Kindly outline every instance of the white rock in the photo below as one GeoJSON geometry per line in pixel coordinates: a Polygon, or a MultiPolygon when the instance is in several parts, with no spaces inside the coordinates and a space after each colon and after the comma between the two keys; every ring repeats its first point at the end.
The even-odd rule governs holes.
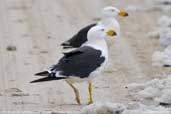
{"type": "Polygon", "coordinates": [[[146,88],[151,87],[159,89],[163,89],[164,87],[163,81],[158,79],[154,79],[152,80],[151,80],[145,83],[145,86],[146,88]]]}
{"type": "Polygon", "coordinates": [[[128,109],[124,110],[123,114],[171,114],[171,111],[170,110],[163,107],[159,107],[155,106],[144,105],[140,103],[139,102],[139,107],[134,109],[128,109]]]}
{"type": "MultiPolygon", "coordinates": [[[[159,106],[158,104],[160,103],[171,104],[171,75],[170,75],[166,77],[163,77],[163,79],[154,79],[144,83],[138,84],[134,83],[127,86],[128,90],[130,90],[134,92],[134,94],[132,94],[132,96],[138,98],[135,102],[134,100],[134,104],[136,104],[136,106],[134,105],[129,106],[129,104],[133,104],[131,103],[129,103],[128,106],[123,112],[122,114],[171,114],[171,107],[167,107],[159,106]],[[133,90],[134,89],[136,90],[133,90]],[[147,105],[144,105],[145,104],[147,105]]],[[[167,53],[167,50],[166,51],[167,53]]]]}
{"type": "MultiPolygon", "coordinates": [[[[152,65],[155,66],[156,66],[171,65],[171,44],[167,46],[167,47],[163,52],[159,51],[154,52],[152,56],[152,65]]],[[[170,40],[171,42],[171,37],[170,40]]]]}
{"type": "Polygon", "coordinates": [[[153,53],[152,58],[152,65],[155,66],[163,66],[163,52],[157,51],[153,53]]]}
{"type": "Polygon", "coordinates": [[[142,100],[144,99],[151,100],[155,99],[155,98],[160,96],[161,94],[161,92],[160,92],[164,87],[164,82],[162,80],[156,79],[154,79],[145,83],[138,84],[134,83],[130,84],[127,86],[128,90],[128,94],[132,96],[134,98],[138,100],[142,100]]]}
{"type": "Polygon", "coordinates": [[[164,103],[171,104],[171,89],[167,89],[163,91],[163,95],[159,98],[159,102],[164,103]]]}
{"type": "Polygon", "coordinates": [[[170,111],[160,111],[146,110],[142,110],[136,109],[138,110],[127,110],[122,113],[125,114],[171,114],[170,111]]]}
{"type": "Polygon", "coordinates": [[[159,18],[158,23],[159,27],[171,27],[171,18],[167,16],[163,16],[159,18]]]}
{"type": "Polygon", "coordinates": [[[149,87],[145,89],[137,93],[137,94],[140,98],[151,99],[153,100],[154,98],[160,96],[161,95],[160,90],[161,89],[150,87],[149,87]]]}
{"type": "Polygon", "coordinates": [[[144,89],[145,87],[145,85],[143,84],[131,83],[132,84],[128,84],[126,87],[128,90],[128,92],[133,93],[135,93],[139,91],[144,89]]]}
{"type": "Polygon", "coordinates": [[[169,46],[164,50],[163,61],[164,65],[171,65],[171,45],[169,46]]]}
{"type": "Polygon", "coordinates": [[[165,79],[163,79],[164,89],[171,89],[171,75],[170,75],[165,79]]]}
{"type": "Polygon", "coordinates": [[[166,47],[169,45],[171,45],[171,28],[165,27],[167,28],[161,28],[160,31],[160,36],[159,41],[161,45],[161,46],[166,47]]]}
{"type": "Polygon", "coordinates": [[[127,110],[126,110],[122,113],[125,114],[171,114],[171,112],[168,110],[158,110],[160,109],[156,110],[147,109],[143,109],[139,108],[141,109],[127,110]]]}
{"type": "Polygon", "coordinates": [[[89,105],[85,107],[81,110],[83,114],[122,114],[122,113],[125,109],[126,107],[124,105],[115,103],[105,102],[96,102],[96,103],[89,105]]]}
{"type": "Polygon", "coordinates": [[[171,9],[170,5],[167,6],[165,5],[161,7],[162,11],[165,12],[170,12],[171,10],[171,9]]]}

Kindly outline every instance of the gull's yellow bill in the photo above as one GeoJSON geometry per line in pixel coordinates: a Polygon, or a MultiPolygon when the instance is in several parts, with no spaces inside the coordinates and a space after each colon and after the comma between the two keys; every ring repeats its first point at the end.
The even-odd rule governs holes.
{"type": "Polygon", "coordinates": [[[114,29],[110,29],[105,33],[109,36],[112,37],[117,35],[116,31],[114,29]]]}
{"type": "Polygon", "coordinates": [[[119,15],[119,16],[126,17],[129,15],[125,10],[120,10],[119,15]]]}

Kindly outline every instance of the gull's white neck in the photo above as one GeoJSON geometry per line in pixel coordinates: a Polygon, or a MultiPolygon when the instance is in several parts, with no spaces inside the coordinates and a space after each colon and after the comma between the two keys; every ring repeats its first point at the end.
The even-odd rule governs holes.
{"type": "Polygon", "coordinates": [[[106,42],[104,38],[100,38],[97,40],[89,40],[84,44],[82,45],[85,46],[89,46],[95,49],[102,51],[102,56],[105,56],[107,60],[108,56],[108,47],[106,42]]]}

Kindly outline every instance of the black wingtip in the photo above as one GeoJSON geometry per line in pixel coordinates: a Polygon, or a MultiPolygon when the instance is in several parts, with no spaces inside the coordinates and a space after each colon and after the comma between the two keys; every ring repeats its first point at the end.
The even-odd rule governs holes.
{"type": "Polygon", "coordinates": [[[49,72],[48,71],[45,71],[37,73],[34,75],[39,76],[48,76],[49,74],[49,72]]]}
{"type": "Polygon", "coordinates": [[[70,42],[68,41],[64,42],[60,45],[63,46],[70,46],[70,42]]]}
{"type": "Polygon", "coordinates": [[[42,78],[35,80],[31,81],[30,83],[35,83],[40,82],[49,81],[53,79],[50,77],[44,77],[46,78],[42,78]]]}
{"type": "Polygon", "coordinates": [[[42,82],[49,81],[58,80],[65,79],[65,77],[44,77],[46,78],[42,78],[35,80],[34,80],[29,83],[33,83],[42,82]]]}
{"type": "Polygon", "coordinates": [[[69,41],[67,41],[61,44],[62,47],[63,45],[63,49],[65,49],[74,48],[69,41]]]}

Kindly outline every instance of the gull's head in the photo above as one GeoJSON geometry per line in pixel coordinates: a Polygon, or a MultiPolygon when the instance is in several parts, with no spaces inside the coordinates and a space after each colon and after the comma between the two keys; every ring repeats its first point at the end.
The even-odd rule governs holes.
{"type": "Polygon", "coordinates": [[[92,28],[91,28],[88,33],[88,41],[97,40],[104,39],[108,37],[113,38],[116,36],[117,36],[117,34],[115,30],[113,29],[106,28],[101,26],[96,26],[92,28]]]}
{"type": "Polygon", "coordinates": [[[110,6],[106,7],[102,10],[102,15],[105,17],[115,17],[120,16],[124,17],[128,16],[128,13],[124,10],[119,10],[118,8],[110,6]]]}

